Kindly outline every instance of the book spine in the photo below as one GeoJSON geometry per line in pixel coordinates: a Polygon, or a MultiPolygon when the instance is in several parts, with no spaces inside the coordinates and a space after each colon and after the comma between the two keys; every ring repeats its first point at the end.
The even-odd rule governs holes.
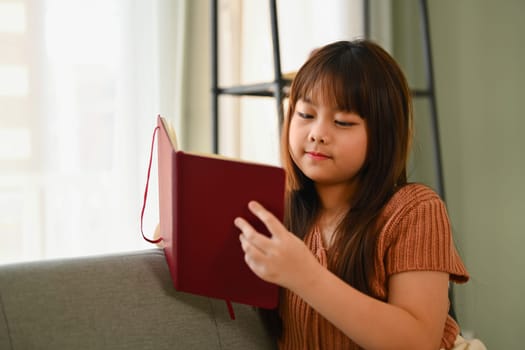
{"type": "MultiPolygon", "coordinates": [[[[172,165],[172,203],[173,227],[172,238],[173,256],[175,268],[176,271],[180,271],[181,265],[181,260],[180,241],[182,237],[180,237],[182,215],[180,215],[181,208],[179,202],[180,204],[182,186],[181,181],[182,152],[175,151],[171,153],[173,158],[172,165]]],[[[178,275],[174,282],[177,290],[183,288],[181,276],[179,272],[178,275]]]]}

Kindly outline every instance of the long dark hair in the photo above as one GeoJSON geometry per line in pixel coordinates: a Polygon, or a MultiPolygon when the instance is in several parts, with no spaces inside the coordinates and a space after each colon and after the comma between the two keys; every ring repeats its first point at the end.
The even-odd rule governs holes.
{"type": "Polygon", "coordinates": [[[372,41],[359,40],[336,42],[315,50],[298,72],[291,85],[288,112],[283,126],[282,141],[282,163],[287,172],[287,206],[284,223],[290,231],[303,238],[312,228],[319,214],[320,204],[313,182],[302,173],[292,160],[289,149],[289,128],[297,101],[314,97],[341,110],[358,113],[366,122],[368,139],[366,159],[358,175],[358,186],[351,200],[350,209],[337,228],[328,255],[328,268],[355,288],[368,295],[372,295],[370,284],[374,272],[374,260],[377,238],[382,223],[378,222],[379,213],[395,191],[407,182],[406,167],[410,146],[412,123],[412,112],[410,92],[405,76],[396,61],[383,49],[372,41]]]}
{"type": "MultiPolygon", "coordinates": [[[[375,43],[365,40],[335,42],[315,50],[298,72],[291,85],[288,109],[282,130],[281,149],[282,162],[287,174],[286,210],[284,223],[290,231],[302,238],[311,231],[320,212],[320,201],[313,182],[301,172],[291,158],[289,147],[289,129],[297,101],[304,98],[311,100],[315,98],[345,111],[356,113],[366,120],[368,141],[366,159],[358,175],[358,186],[351,200],[350,209],[336,229],[333,243],[328,252],[328,268],[352,286],[366,294],[374,297],[370,283],[375,273],[374,260],[378,235],[383,224],[379,219],[381,210],[394,193],[407,182],[406,168],[412,136],[412,104],[410,92],[405,76],[396,61],[383,49],[375,43]]],[[[260,309],[260,314],[271,335],[280,337],[283,328],[278,312],[260,309]]]]}

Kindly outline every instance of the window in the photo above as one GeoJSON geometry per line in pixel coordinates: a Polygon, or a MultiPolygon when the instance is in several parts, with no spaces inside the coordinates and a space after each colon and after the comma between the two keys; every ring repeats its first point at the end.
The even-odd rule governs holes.
{"type": "MultiPolygon", "coordinates": [[[[151,137],[157,114],[162,113],[158,86],[162,82],[159,52],[163,40],[172,40],[176,33],[160,33],[159,15],[163,10],[161,1],[83,0],[0,1],[0,242],[0,263],[121,251],[149,247],[140,237],[139,218],[151,137]]],[[[154,192],[148,204],[147,227],[154,227],[158,211],[154,192]]]]}

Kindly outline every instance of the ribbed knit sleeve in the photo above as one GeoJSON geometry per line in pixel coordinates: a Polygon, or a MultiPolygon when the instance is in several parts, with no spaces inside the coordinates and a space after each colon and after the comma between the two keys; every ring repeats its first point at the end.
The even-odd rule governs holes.
{"type": "MultiPolygon", "coordinates": [[[[382,221],[386,224],[382,227],[378,238],[375,265],[375,277],[371,282],[372,292],[378,298],[386,301],[388,297],[388,281],[390,276],[397,273],[412,271],[439,271],[448,273],[450,280],[460,283],[467,282],[469,276],[454,245],[449,218],[444,204],[437,194],[428,187],[418,184],[410,184],[399,190],[391,199],[382,212],[382,221]]],[[[456,322],[448,315],[444,328],[441,347],[445,349],[451,349],[459,332],[459,328],[456,322]]]]}
{"type": "Polygon", "coordinates": [[[417,191],[412,202],[402,209],[398,218],[390,227],[384,227],[389,232],[384,232],[391,237],[391,244],[385,253],[385,270],[387,276],[406,271],[442,271],[450,274],[450,279],[459,282],[465,282],[469,279],[467,272],[454,246],[451,231],[449,219],[443,202],[431,191],[424,188],[417,191]]]}

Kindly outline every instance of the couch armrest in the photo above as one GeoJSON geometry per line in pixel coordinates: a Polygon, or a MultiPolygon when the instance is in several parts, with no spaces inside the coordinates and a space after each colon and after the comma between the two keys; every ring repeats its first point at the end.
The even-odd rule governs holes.
{"type": "Polygon", "coordinates": [[[209,349],[274,349],[275,345],[266,332],[255,310],[245,305],[233,304],[237,319],[231,321],[224,301],[174,291],[164,255],[160,248],[136,252],[101,256],[37,262],[0,266],[0,348],[5,349],[209,349]]]}

